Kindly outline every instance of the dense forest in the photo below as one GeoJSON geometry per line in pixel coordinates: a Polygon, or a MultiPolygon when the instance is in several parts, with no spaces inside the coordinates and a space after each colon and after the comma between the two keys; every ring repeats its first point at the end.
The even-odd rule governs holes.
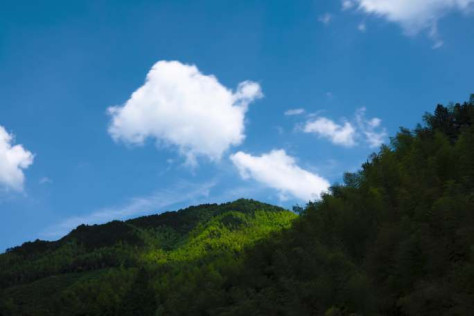
{"type": "Polygon", "coordinates": [[[474,96],[469,102],[447,106],[438,105],[433,114],[424,115],[424,123],[411,130],[402,128],[390,143],[369,157],[358,172],[344,174],[344,183],[335,185],[318,201],[295,207],[293,212],[251,200],[241,200],[220,205],[211,204],[122,222],[116,221],[104,225],[80,226],[57,242],[34,241],[11,249],[0,256],[0,315],[327,315],[471,315],[474,307],[474,96]]]}
{"type": "Polygon", "coordinates": [[[63,238],[55,242],[35,241],[8,250],[0,258],[0,315],[146,315],[161,314],[178,306],[180,311],[197,312],[201,305],[212,305],[212,295],[221,288],[227,274],[238,267],[243,249],[261,239],[273,233],[289,227],[296,215],[284,209],[250,200],[241,199],[231,203],[202,205],[178,211],[143,217],[122,222],[115,221],[102,225],[80,226],[63,238]],[[197,303],[193,310],[187,303],[189,299],[197,303]]]}

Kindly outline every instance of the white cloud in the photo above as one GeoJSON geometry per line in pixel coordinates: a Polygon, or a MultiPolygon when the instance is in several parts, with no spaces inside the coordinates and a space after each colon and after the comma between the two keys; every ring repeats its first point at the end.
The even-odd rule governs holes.
{"type": "Polygon", "coordinates": [[[342,3],[342,9],[344,10],[348,10],[354,7],[355,3],[354,4],[354,0],[343,0],[342,3]]]}
{"type": "Polygon", "coordinates": [[[326,13],[318,17],[318,21],[324,24],[324,25],[328,25],[332,20],[333,17],[332,16],[330,13],[326,13]]]}
{"type": "Polygon", "coordinates": [[[33,163],[34,157],[32,153],[27,150],[21,145],[13,145],[14,141],[13,135],[8,133],[4,127],[0,125],[0,185],[7,189],[11,189],[17,191],[22,191],[25,177],[23,171],[29,167],[33,163]]]}
{"type": "Polygon", "coordinates": [[[174,187],[157,192],[149,196],[134,198],[124,205],[115,207],[104,208],[90,214],[72,217],[48,228],[40,234],[44,237],[42,238],[52,239],[56,239],[65,235],[79,225],[84,224],[92,225],[105,223],[114,220],[124,220],[139,215],[156,214],[156,212],[162,212],[164,208],[170,207],[177,204],[189,201],[193,202],[197,199],[208,196],[211,189],[216,185],[216,180],[201,184],[195,184],[187,182],[182,182],[174,187]]]}
{"type": "Polygon", "coordinates": [[[159,61],[151,69],[147,75],[144,85],[137,89],[123,106],[110,107],[108,111],[112,119],[108,131],[115,141],[122,141],[129,144],[141,145],[149,138],[155,140],[158,145],[169,145],[177,147],[181,155],[185,156],[188,164],[195,164],[197,156],[203,156],[213,160],[219,160],[224,152],[231,146],[235,146],[241,144],[245,137],[244,132],[244,119],[249,104],[263,95],[259,84],[251,81],[244,81],[239,84],[236,91],[232,91],[221,84],[214,75],[203,75],[196,66],[184,64],[177,61],[159,61]]]}
{"type": "Polygon", "coordinates": [[[54,182],[49,178],[47,177],[42,177],[39,181],[39,184],[50,184],[54,182]]]}
{"type": "Polygon", "coordinates": [[[385,140],[387,136],[386,130],[381,127],[381,119],[377,118],[367,119],[365,117],[366,108],[360,108],[356,113],[356,121],[360,131],[364,136],[366,141],[372,149],[380,146],[385,140]]]}
{"type": "Polygon", "coordinates": [[[474,0],[343,0],[343,9],[348,9],[355,7],[368,14],[372,14],[387,19],[388,21],[400,24],[407,35],[415,35],[421,31],[428,30],[430,37],[435,40],[435,47],[442,46],[442,41],[439,39],[437,31],[437,23],[443,16],[452,11],[469,12],[474,8],[474,0]]]}
{"type": "Polygon", "coordinates": [[[359,23],[358,27],[357,27],[359,31],[364,32],[367,30],[366,24],[364,22],[360,22],[362,23],[359,23]]]}
{"type": "Polygon", "coordinates": [[[255,156],[242,152],[238,152],[230,156],[231,160],[238,169],[242,178],[247,179],[253,179],[269,187],[277,190],[280,194],[280,198],[284,199],[289,195],[302,200],[306,201],[318,199],[322,193],[328,190],[329,182],[318,175],[310,172],[299,167],[293,157],[287,155],[284,150],[274,150],[266,154],[259,156],[255,156]]]}
{"type": "Polygon", "coordinates": [[[313,133],[321,137],[325,138],[329,140],[333,143],[337,145],[341,145],[347,147],[352,147],[356,145],[355,137],[356,135],[356,131],[353,125],[349,122],[344,122],[343,125],[338,124],[331,120],[327,118],[323,117],[319,117],[315,119],[307,122],[303,129],[304,133],[313,133]]]}
{"type": "Polygon", "coordinates": [[[356,111],[355,118],[350,122],[345,120],[343,124],[339,124],[328,118],[324,117],[316,117],[309,120],[304,124],[303,131],[306,133],[311,133],[323,138],[327,139],[334,144],[346,147],[353,147],[357,145],[362,141],[369,145],[372,148],[379,147],[386,139],[387,135],[386,131],[381,125],[381,119],[375,118],[367,119],[365,116],[366,108],[361,108],[356,111]]]}
{"type": "Polygon", "coordinates": [[[300,115],[306,112],[305,111],[303,108],[298,108],[296,109],[290,109],[284,112],[284,115],[288,116],[299,115],[300,115]]]}

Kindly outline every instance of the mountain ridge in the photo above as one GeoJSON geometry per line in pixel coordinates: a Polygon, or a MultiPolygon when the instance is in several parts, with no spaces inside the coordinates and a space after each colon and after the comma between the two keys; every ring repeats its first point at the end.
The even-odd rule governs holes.
{"type": "Polygon", "coordinates": [[[81,286],[87,287],[88,282],[112,282],[108,278],[117,278],[130,286],[129,282],[140,275],[141,269],[172,269],[187,262],[196,262],[196,266],[220,265],[216,262],[224,260],[235,261],[238,254],[258,240],[276,231],[287,228],[296,215],[282,208],[252,200],[240,199],[235,201],[221,204],[204,204],[190,207],[173,212],[167,212],[121,221],[114,221],[97,225],[80,225],[58,241],[49,242],[37,240],[10,249],[0,257],[0,303],[7,296],[14,306],[27,305],[24,309],[14,311],[20,313],[46,315],[53,309],[49,297],[43,297],[44,288],[53,295],[59,295],[61,301],[61,293],[72,288],[87,296],[87,292],[81,286]]]}

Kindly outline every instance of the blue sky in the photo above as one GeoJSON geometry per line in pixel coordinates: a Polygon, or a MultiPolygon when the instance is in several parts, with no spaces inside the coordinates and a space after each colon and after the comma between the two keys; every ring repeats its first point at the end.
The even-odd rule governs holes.
{"type": "Polygon", "coordinates": [[[57,239],[80,223],[100,223],[115,219],[123,219],[206,202],[223,202],[243,197],[256,199],[288,207],[316,198],[331,184],[340,181],[343,171],[353,171],[401,126],[414,127],[424,113],[433,110],[436,104],[463,101],[473,92],[474,54],[474,0],[244,1],[2,1],[0,19],[0,250],[34,239],[57,239]]]}

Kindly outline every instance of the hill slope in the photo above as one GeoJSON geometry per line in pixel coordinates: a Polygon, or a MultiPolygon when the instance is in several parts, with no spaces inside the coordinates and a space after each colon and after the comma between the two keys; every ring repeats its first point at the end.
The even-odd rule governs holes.
{"type": "Polygon", "coordinates": [[[0,256],[1,314],[12,315],[328,315],[471,315],[474,308],[474,96],[470,102],[446,107],[439,105],[434,114],[424,116],[425,124],[413,130],[403,129],[364,164],[359,172],[345,175],[343,185],[334,185],[321,201],[307,204],[298,219],[290,212],[268,205],[246,200],[220,205],[205,205],[177,212],[96,226],[81,226],[60,241],[53,243],[40,242],[28,243],[0,256]]]}
{"type": "Polygon", "coordinates": [[[249,200],[238,200],[231,203],[201,205],[178,211],[138,218],[123,222],[115,221],[102,225],[87,226],[81,225],[59,241],[54,242],[36,241],[8,250],[6,254],[0,255],[0,283],[2,290],[0,298],[0,315],[31,315],[128,314],[152,314],[158,306],[157,294],[163,304],[176,299],[173,295],[189,297],[203,291],[202,282],[211,278],[217,287],[223,271],[235,268],[239,263],[241,250],[272,233],[288,227],[296,215],[281,208],[249,200]],[[158,282],[149,282],[154,279],[158,282]]]}
{"type": "Polygon", "coordinates": [[[264,315],[472,315],[474,310],[474,96],[470,102],[446,107],[439,105],[434,114],[425,116],[425,124],[412,131],[403,128],[392,140],[390,146],[384,146],[365,163],[359,172],[345,175],[343,185],[335,185],[322,201],[309,204],[289,230],[261,242],[248,252],[244,266],[229,278],[224,290],[228,301],[218,309],[213,305],[207,309],[227,315],[259,314],[264,315]]]}

